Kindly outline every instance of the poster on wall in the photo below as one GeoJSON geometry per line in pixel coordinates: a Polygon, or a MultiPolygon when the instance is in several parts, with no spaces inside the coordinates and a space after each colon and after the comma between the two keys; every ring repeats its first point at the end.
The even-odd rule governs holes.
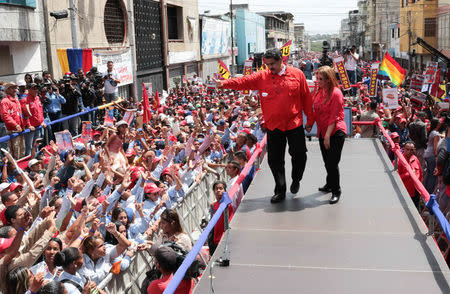
{"type": "Polygon", "coordinates": [[[120,82],[119,86],[121,86],[133,83],[133,74],[132,69],[131,54],[130,49],[126,49],[128,50],[117,52],[113,52],[95,51],[94,49],[93,56],[93,66],[97,67],[98,71],[101,73],[107,72],[107,62],[112,60],[114,64],[114,68],[117,72],[119,76],[120,82]]]}
{"type": "Polygon", "coordinates": [[[206,17],[202,18],[201,55],[211,55],[226,54],[231,46],[230,45],[230,22],[206,17]]]}

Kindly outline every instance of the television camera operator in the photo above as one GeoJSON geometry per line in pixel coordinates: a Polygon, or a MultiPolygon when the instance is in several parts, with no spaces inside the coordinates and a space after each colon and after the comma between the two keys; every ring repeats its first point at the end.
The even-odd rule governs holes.
{"type": "MultiPolygon", "coordinates": [[[[60,92],[66,98],[66,103],[62,105],[62,112],[63,116],[69,116],[77,113],[84,110],[84,108],[81,91],[78,85],[78,78],[74,75],[65,75],[60,83],[61,87],[60,92]]],[[[67,129],[71,132],[72,136],[78,135],[78,129],[80,125],[79,117],[75,117],[63,122],[64,129],[67,129]]]]}

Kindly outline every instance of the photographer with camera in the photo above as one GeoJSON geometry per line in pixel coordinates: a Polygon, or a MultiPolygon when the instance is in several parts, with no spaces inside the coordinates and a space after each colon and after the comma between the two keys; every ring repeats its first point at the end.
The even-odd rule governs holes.
{"type": "Polygon", "coordinates": [[[107,71],[103,74],[104,88],[104,97],[107,103],[114,101],[118,98],[118,86],[117,86],[120,82],[118,73],[117,72],[114,68],[114,64],[112,61],[108,61],[107,64],[107,71]]]}
{"type": "MultiPolygon", "coordinates": [[[[62,94],[66,99],[66,103],[62,105],[62,115],[67,116],[72,115],[84,110],[84,107],[82,99],[82,95],[77,83],[79,81],[75,75],[70,76],[66,75],[63,79],[63,90],[62,94]]],[[[78,135],[78,129],[80,125],[80,121],[79,117],[75,117],[63,122],[64,129],[68,129],[73,136],[78,135]]]]}
{"type": "MultiPolygon", "coordinates": [[[[356,75],[357,63],[359,59],[359,55],[356,52],[356,46],[353,45],[351,48],[346,50],[344,56],[344,64],[349,80],[352,85],[356,84],[356,75]]],[[[351,88],[350,93],[353,96],[357,95],[356,94],[356,88],[351,88]]]]}
{"type": "MultiPolygon", "coordinates": [[[[50,120],[54,121],[61,118],[62,116],[61,108],[61,104],[65,104],[66,100],[59,92],[59,88],[54,84],[47,88],[47,92],[45,96],[44,103],[44,108],[46,111],[50,120]]],[[[61,123],[57,123],[52,125],[53,132],[57,132],[61,131],[61,123]]]]}

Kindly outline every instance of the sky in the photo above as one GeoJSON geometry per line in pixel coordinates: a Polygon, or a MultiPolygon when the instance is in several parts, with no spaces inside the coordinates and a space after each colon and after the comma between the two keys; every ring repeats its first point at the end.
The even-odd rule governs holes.
{"type": "MultiPolygon", "coordinates": [[[[304,23],[306,31],[309,35],[320,34],[331,34],[339,32],[340,24],[341,20],[347,17],[349,10],[357,9],[357,0],[342,0],[338,1],[334,0],[283,0],[279,1],[273,0],[234,0],[232,4],[239,4],[244,3],[249,4],[250,10],[255,12],[268,11],[283,11],[293,13],[295,23],[304,23]]],[[[221,14],[228,11],[230,2],[226,0],[198,0],[199,6],[199,13],[202,14],[209,9],[211,14],[221,14]]]]}

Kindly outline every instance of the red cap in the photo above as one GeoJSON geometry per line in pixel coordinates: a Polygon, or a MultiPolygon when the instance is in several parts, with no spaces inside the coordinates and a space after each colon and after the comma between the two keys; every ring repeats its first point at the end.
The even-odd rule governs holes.
{"type": "Polygon", "coordinates": [[[19,187],[23,187],[23,185],[19,183],[11,183],[10,187],[10,191],[12,192],[19,187]]]}
{"type": "Polygon", "coordinates": [[[10,247],[14,240],[14,238],[0,238],[0,253],[1,253],[6,249],[10,247]]]}
{"type": "Polygon", "coordinates": [[[170,175],[170,170],[167,168],[165,168],[162,172],[162,176],[166,175],[170,175]]]}
{"type": "Polygon", "coordinates": [[[156,193],[160,191],[161,189],[154,183],[147,183],[144,188],[144,192],[148,194],[149,193],[156,193]]]}
{"type": "Polygon", "coordinates": [[[134,156],[136,156],[136,151],[133,149],[132,149],[128,151],[127,150],[126,155],[127,157],[134,156]]]}
{"type": "Polygon", "coordinates": [[[392,132],[390,136],[391,136],[392,139],[398,138],[399,136],[400,135],[396,132],[392,132]]]}
{"type": "Polygon", "coordinates": [[[93,137],[97,135],[101,135],[103,133],[97,130],[96,130],[92,132],[92,137],[93,137]]]}
{"type": "Polygon", "coordinates": [[[81,212],[82,207],[82,203],[83,199],[82,198],[78,198],[76,202],[75,211],[80,212],[81,212]]]}

